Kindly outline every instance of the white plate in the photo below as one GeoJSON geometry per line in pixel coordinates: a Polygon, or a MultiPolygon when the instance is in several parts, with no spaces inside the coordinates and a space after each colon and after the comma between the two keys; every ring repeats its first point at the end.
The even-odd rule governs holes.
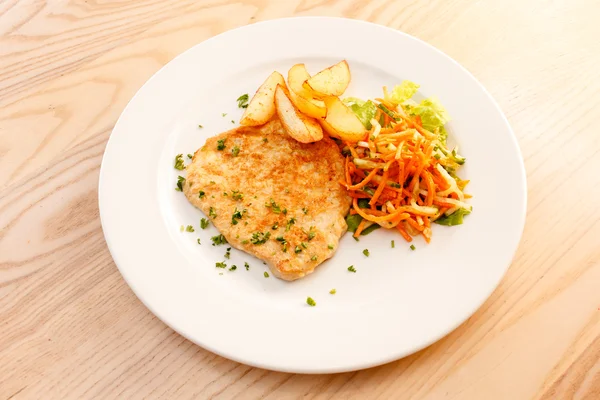
{"type": "Polygon", "coordinates": [[[440,339],[468,318],[494,290],[508,267],[520,240],[525,217],[526,189],[524,169],[517,143],[504,115],[489,94],[464,68],[438,50],[410,36],[381,26],[352,20],[328,18],[293,18],[259,23],[232,30],[197,45],[168,63],[139,90],[121,115],[108,142],[101,169],[99,189],[100,214],[107,243],[117,265],[128,284],[149,309],[177,332],[208,350],[242,363],[275,370],[309,373],[339,372],[374,366],[406,356],[440,339]],[[356,242],[346,234],[336,255],[308,277],[292,283],[262,276],[266,268],[260,261],[234,249],[228,263],[239,266],[235,273],[215,268],[215,262],[224,260],[225,246],[211,247],[209,237],[217,233],[214,227],[202,232],[198,226],[202,214],[174,189],[178,172],[173,167],[174,155],[191,153],[201,146],[206,138],[233,127],[242,114],[235,101],[240,94],[253,93],[269,73],[276,69],[285,74],[294,63],[304,62],[312,73],[345,58],[352,69],[352,82],[345,95],[373,98],[381,96],[381,86],[391,87],[406,78],[421,84],[420,95],[437,95],[452,116],[450,142],[458,143],[467,162],[460,174],[470,182],[474,211],[459,227],[434,226],[431,245],[416,239],[416,252],[397,234],[380,230],[356,242]],[[194,225],[195,233],[180,232],[180,225],[194,225]],[[307,295],[317,300],[316,308],[306,305],[307,295]],[[366,247],[371,251],[368,259],[361,253],[366,247]],[[252,266],[248,272],[242,266],[246,260],[252,266]],[[346,271],[352,263],[358,273],[346,271]],[[333,287],[338,294],[328,294],[333,287]]]}

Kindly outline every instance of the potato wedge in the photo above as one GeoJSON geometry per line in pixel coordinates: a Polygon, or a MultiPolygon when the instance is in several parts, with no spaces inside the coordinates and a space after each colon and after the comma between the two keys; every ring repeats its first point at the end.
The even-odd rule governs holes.
{"type": "Polygon", "coordinates": [[[336,139],[341,139],[341,137],[339,133],[328,123],[323,119],[319,119],[318,121],[320,124],[323,130],[331,137],[338,138],[336,139]]]}
{"type": "Polygon", "coordinates": [[[290,136],[302,143],[309,143],[321,140],[323,136],[322,128],[316,120],[303,114],[296,109],[294,105],[281,85],[277,85],[275,93],[275,100],[276,110],[279,117],[284,128],[290,136]]]}
{"type": "Polygon", "coordinates": [[[290,99],[299,110],[310,117],[317,118],[324,118],[326,115],[326,108],[323,101],[312,98],[311,93],[303,88],[302,84],[311,77],[306,69],[304,64],[295,64],[288,72],[287,82],[290,93],[290,99]]]}
{"type": "Polygon", "coordinates": [[[294,90],[290,89],[290,99],[297,108],[303,113],[310,117],[317,118],[323,118],[327,115],[327,110],[323,102],[324,101],[313,99],[309,100],[297,94],[294,90]]]}
{"type": "Polygon", "coordinates": [[[364,139],[366,132],[365,128],[358,118],[338,97],[331,96],[324,99],[324,101],[328,111],[325,121],[340,137],[343,140],[354,142],[364,139]]]}
{"type": "Polygon", "coordinates": [[[303,83],[311,77],[306,68],[304,64],[300,63],[292,66],[288,72],[287,83],[290,90],[303,97],[306,99],[312,99],[311,92],[303,87],[303,83]]]}
{"type": "Polygon", "coordinates": [[[350,83],[351,77],[350,71],[347,62],[344,60],[326,69],[325,69],[308,79],[303,84],[303,88],[311,92],[314,97],[321,98],[329,96],[338,96],[342,95],[350,83]]]}
{"type": "Polygon", "coordinates": [[[261,125],[267,122],[275,115],[276,111],[274,99],[275,91],[278,85],[285,86],[285,81],[282,75],[275,70],[264,82],[258,89],[248,105],[240,121],[240,125],[249,126],[256,126],[261,125]]]}

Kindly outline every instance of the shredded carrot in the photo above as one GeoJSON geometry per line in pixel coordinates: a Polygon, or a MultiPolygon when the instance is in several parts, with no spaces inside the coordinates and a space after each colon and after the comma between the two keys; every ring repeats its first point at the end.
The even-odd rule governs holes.
{"type": "Polygon", "coordinates": [[[359,224],[353,236],[357,238],[359,237],[361,232],[364,230],[366,223],[367,220],[363,219],[359,224]]]}
{"type": "Polygon", "coordinates": [[[386,185],[388,176],[389,176],[389,171],[384,171],[383,176],[379,185],[372,198],[369,203],[371,205],[375,204],[377,200],[383,191],[386,185]]]}
{"type": "Polygon", "coordinates": [[[409,235],[403,227],[403,226],[399,224],[399,225],[396,226],[396,228],[408,243],[412,241],[412,237],[409,235]]]}
{"type": "Polygon", "coordinates": [[[469,182],[457,179],[458,188],[452,188],[440,171],[440,167],[448,169],[448,149],[444,150],[445,145],[438,137],[438,130],[432,132],[423,128],[420,116],[409,115],[403,107],[392,104],[387,94],[382,98],[374,99],[379,103],[374,118],[382,124],[381,128],[373,126],[365,135],[360,144],[345,142],[339,144],[340,149],[347,148],[351,154],[346,157],[344,168],[345,179],[339,181],[352,199],[351,215],[360,215],[362,219],[354,233],[357,238],[371,223],[375,223],[386,229],[396,229],[408,242],[412,241],[412,236],[421,235],[428,244],[431,239],[431,223],[448,211],[452,212],[459,207],[448,199],[471,198],[471,196],[463,193],[464,186],[469,182]],[[368,199],[369,206],[365,208],[358,207],[358,199],[368,199]],[[384,106],[390,111],[381,111],[384,106]],[[376,128],[379,135],[373,136],[376,128]],[[442,146],[442,153],[436,150],[442,146]]]}
{"type": "Polygon", "coordinates": [[[433,205],[434,204],[441,207],[452,208],[456,206],[453,204],[444,202],[434,199],[433,201],[433,205]]]}
{"type": "Polygon", "coordinates": [[[359,183],[355,185],[348,186],[346,187],[350,190],[355,190],[359,189],[363,187],[376,175],[378,171],[377,169],[373,169],[366,177],[364,180],[359,183]]]}
{"type": "Polygon", "coordinates": [[[416,221],[411,218],[407,218],[406,221],[409,224],[414,228],[419,231],[423,231],[424,227],[419,225],[416,221]]]}
{"type": "Polygon", "coordinates": [[[356,158],[360,158],[356,152],[356,151],[353,146],[354,145],[349,144],[348,142],[344,142],[349,149],[351,153],[352,157],[356,158]]]}

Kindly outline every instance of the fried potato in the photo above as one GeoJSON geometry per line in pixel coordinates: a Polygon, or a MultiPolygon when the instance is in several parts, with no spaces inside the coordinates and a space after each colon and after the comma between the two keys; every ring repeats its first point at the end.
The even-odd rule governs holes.
{"type": "Polygon", "coordinates": [[[328,110],[325,122],[332,130],[338,134],[341,139],[351,142],[356,142],[363,139],[365,136],[366,132],[365,128],[358,118],[338,97],[331,96],[324,99],[325,104],[328,110]]]}
{"type": "Polygon", "coordinates": [[[248,105],[240,121],[240,125],[249,126],[256,126],[261,125],[267,122],[275,115],[276,111],[274,99],[275,91],[278,85],[285,86],[285,81],[283,77],[279,72],[275,71],[268,77],[255,93],[248,105]]]}
{"type": "Polygon", "coordinates": [[[322,98],[329,96],[338,96],[342,95],[350,83],[351,77],[350,71],[347,62],[344,60],[326,69],[325,69],[306,80],[303,84],[303,89],[310,91],[313,97],[322,98]]]}
{"type": "Polygon", "coordinates": [[[313,118],[324,118],[326,115],[326,108],[324,102],[313,98],[310,91],[307,90],[302,86],[304,82],[310,78],[310,75],[306,69],[304,64],[295,64],[288,72],[287,82],[290,93],[290,99],[301,112],[313,118]]]}
{"type": "Polygon", "coordinates": [[[318,121],[320,124],[323,130],[331,137],[338,138],[336,139],[341,139],[341,137],[339,133],[328,123],[323,119],[319,119],[318,121]]]}
{"type": "Polygon", "coordinates": [[[277,85],[275,92],[275,100],[276,110],[279,117],[284,128],[288,134],[299,142],[304,143],[308,143],[318,141],[323,138],[323,132],[319,123],[314,119],[299,112],[291,101],[283,86],[277,85]]]}

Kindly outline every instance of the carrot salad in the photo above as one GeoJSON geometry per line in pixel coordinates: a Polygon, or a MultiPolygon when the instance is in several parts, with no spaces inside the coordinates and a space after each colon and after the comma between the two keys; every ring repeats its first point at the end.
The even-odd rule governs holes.
{"type": "Polygon", "coordinates": [[[412,98],[419,86],[409,81],[404,81],[390,92],[384,86],[384,97],[366,101],[354,98],[344,99],[345,103],[359,118],[369,131],[363,140],[353,143],[339,141],[340,148],[345,156],[345,179],[339,182],[347,189],[352,199],[352,207],[346,221],[355,238],[380,227],[396,230],[410,243],[414,236],[422,235],[426,242],[430,242],[432,234],[431,223],[436,223],[449,226],[462,224],[464,216],[470,213],[473,208],[465,201],[471,197],[463,191],[469,181],[460,179],[456,173],[466,160],[458,154],[458,148],[448,149],[446,142],[447,133],[444,126],[449,119],[445,110],[434,97],[417,103],[412,98]]]}

